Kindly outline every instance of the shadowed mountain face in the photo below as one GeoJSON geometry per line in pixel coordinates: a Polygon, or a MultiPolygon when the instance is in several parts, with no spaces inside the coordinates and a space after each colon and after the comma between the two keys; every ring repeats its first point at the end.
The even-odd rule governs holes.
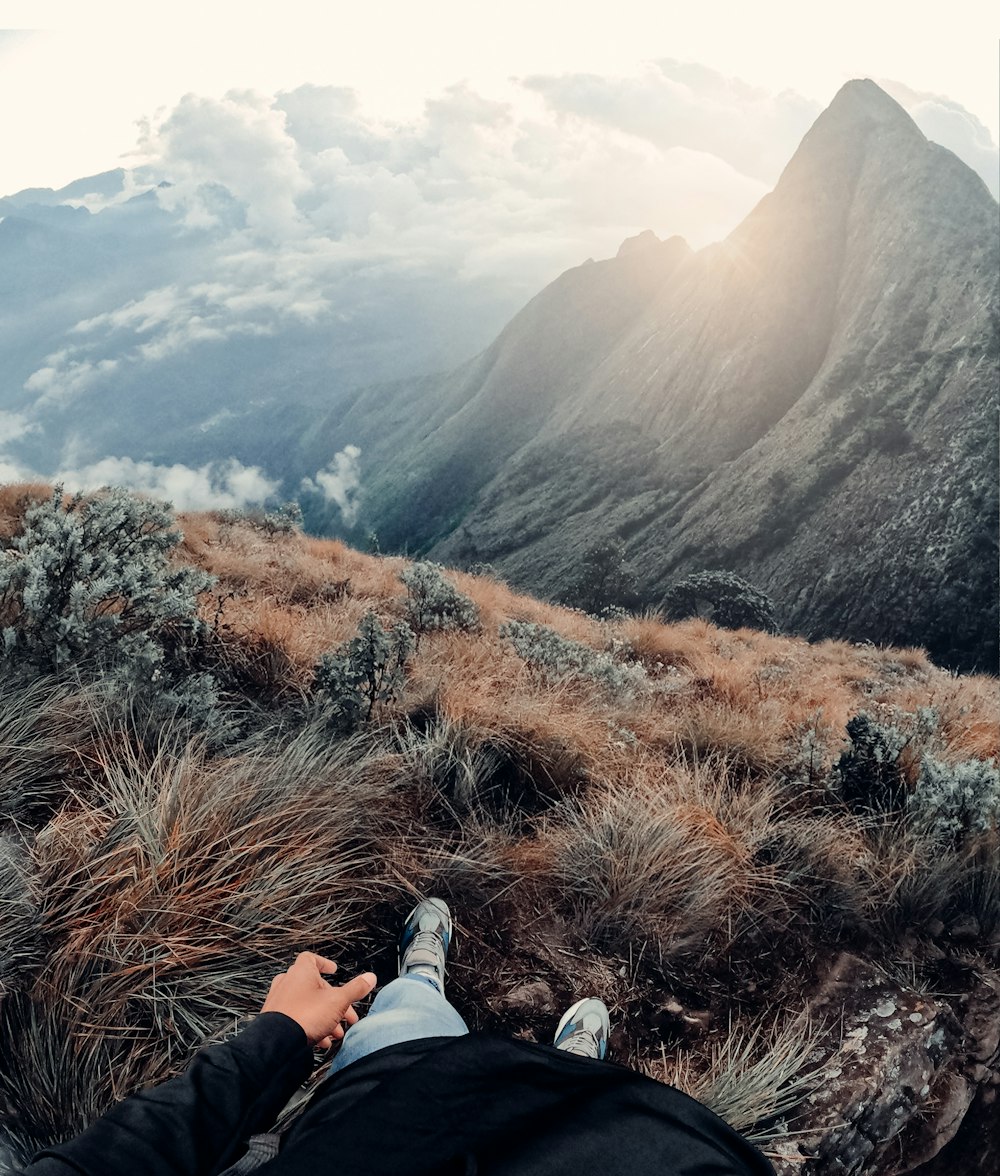
{"type": "Polygon", "coordinates": [[[935,657],[955,667],[995,669],[997,654],[997,206],[980,179],[951,153],[928,142],[903,110],[872,82],[848,83],[810,130],[775,188],[724,242],[693,254],[679,238],[662,243],[649,233],[625,243],[617,258],[572,269],[533,299],[483,355],[449,375],[368,390],[316,433],[316,451],[358,442],[366,453],[367,521],[387,544],[422,549],[447,562],[492,562],[516,584],[558,596],[575,576],[584,550],[600,536],[621,535],[651,604],[680,576],[703,568],[736,570],[773,596],[788,626],[804,633],[927,646],[935,657]]]}

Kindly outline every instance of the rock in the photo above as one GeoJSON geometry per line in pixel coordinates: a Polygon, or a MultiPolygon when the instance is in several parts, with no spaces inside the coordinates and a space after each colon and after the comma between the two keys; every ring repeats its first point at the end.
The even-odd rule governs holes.
{"type": "Polygon", "coordinates": [[[543,979],[523,983],[514,988],[496,1002],[499,1008],[507,1012],[531,1016],[553,1014],[556,1010],[556,1002],[551,988],[543,979]]]}
{"type": "Polygon", "coordinates": [[[999,1118],[995,1091],[980,1088],[978,1095],[963,1120],[955,1138],[932,1159],[916,1168],[908,1169],[912,1176],[989,1176],[1000,1171],[1000,1133],[997,1129],[999,1118]]]}
{"type": "Polygon", "coordinates": [[[974,941],[980,937],[980,925],[977,919],[970,915],[955,921],[949,926],[949,933],[952,939],[960,941],[974,941]]]}
{"type": "Polygon", "coordinates": [[[1000,1070],[1000,977],[995,976],[984,978],[969,998],[963,1021],[964,1026],[972,1041],[969,1053],[974,1062],[984,1063],[1000,1070]]]}
{"type": "Polygon", "coordinates": [[[956,1134],[977,1088],[957,1070],[956,1058],[964,1058],[965,1033],[951,1010],[925,996],[888,980],[864,960],[845,954],[838,958],[826,982],[811,1003],[814,1016],[844,1028],[826,1052],[827,1079],[811,1100],[811,1107],[794,1122],[795,1137],[784,1142],[775,1167],[780,1176],[866,1176],[870,1173],[901,1173],[910,1169],[899,1160],[912,1155],[917,1163],[928,1160],[956,1134]]]}

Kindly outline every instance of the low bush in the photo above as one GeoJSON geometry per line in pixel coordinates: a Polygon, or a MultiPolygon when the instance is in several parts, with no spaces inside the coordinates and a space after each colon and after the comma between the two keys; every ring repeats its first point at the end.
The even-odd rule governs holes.
{"type": "Polygon", "coordinates": [[[774,632],[778,629],[773,602],[765,594],[737,575],[722,571],[694,573],[674,584],[664,597],[662,608],[668,619],[679,621],[690,617],[706,615],[715,624],[725,628],[735,629],[745,627],[774,632]]]}
{"type": "Polygon", "coordinates": [[[996,830],[1000,820],[1000,775],[994,762],[973,759],[956,763],[944,763],[928,752],[922,758],[916,787],[907,799],[907,811],[930,831],[935,839],[950,843],[996,830]]]}
{"type": "Polygon", "coordinates": [[[12,663],[48,673],[72,669],[87,676],[115,676],[124,683],[141,684],[147,694],[206,713],[215,702],[214,682],[194,665],[208,630],[197,614],[197,597],[215,583],[212,577],[189,566],[172,566],[170,556],[181,540],[168,505],[139,498],[122,489],[108,489],[86,498],[79,493],[66,501],[59,486],[48,499],[27,509],[22,532],[0,551],[0,621],[4,656],[12,663]]]}
{"type": "Polygon", "coordinates": [[[407,589],[406,619],[417,637],[434,630],[453,631],[474,631],[479,625],[478,607],[471,599],[460,592],[443,576],[441,566],[428,561],[421,561],[413,564],[401,573],[400,578],[407,589]]]}
{"type": "Polygon", "coordinates": [[[627,615],[627,609],[636,605],[638,599],[635,572],[626,564],[624,544],[618,539],[610,538],[591,545],[584,552],[578,577],[569,597],[571,603],[591,614],[606,617],[616,614],[627,615]]]}
{"type": "Polygon", "coordinates": [[[556,682],[579,678],[589,679],[602,687],[611,696],[621,698],[629,697],[648,686],[648,678],[642,665],[617,662],[610,653],[597,651],[583,644],[564,637],[548,626],[528,622],[510,621],[501,627],[500,634],[511,642],[522,659],[542,673],[549,681],[556,682]]]}
{"type": "Polygon", "coordinates": [[[302,511],[298,502],[290,501],[270,510],[260,509],[229,509],[218,511],[217,516],[220,522],[232,524],[241,524],[252,527],[268,535],[301,533],[303,518],[302,511]]]}
{"type": "Polygon", "coordinates": [[[846,729],[851,746],[841,754],[833,770],[833,777],[846,804],[856,813],[887,813],[901,810],[906,802],[907,787],[901,755],[910,742],[910,737],[894,725],[880,723],[866,711],[861,711],[849,720],[846,729]]]}
{"type": "Polygon", "coordinates": [[[406,661],[415,644],[414,634],[406,622],[399,622],[386,632],[374,612],[369,611],[362,619],[356,636],[333,652],[322,657],[315,670],[314,690],[322,697],[330,725],[341,735],[349,734],[371,718],[377,705],[390,703],[399,697],[404,686],[406,661]]]}

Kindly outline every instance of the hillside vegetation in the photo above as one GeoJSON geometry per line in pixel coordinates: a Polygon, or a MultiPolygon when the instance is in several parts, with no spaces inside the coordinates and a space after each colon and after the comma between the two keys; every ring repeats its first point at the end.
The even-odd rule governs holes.
{"type": "MultiPolygon", "coordinates": [[[[0,488],[0,623],[6,651],[0,681],[0,1110],[12,1147],[23,1152],[75,1133],[116,1098],[177,1071],[204,1039],[230,1032],[258,1008],[271,976],[303,948],[338,958],[343,973],[371,965],[383,981],[393,976],[396,928],[417,895],[443,894],[457,918],[448,994],[472,1026],[548,1041],[560,1011],[579,995],[600,995],[612,1009],[614,1057],[697,1094],[795,1171],[840,1171],[822,1150],[851,1117],[842,1104],[818,1121],[815,1096],[845,1070],[851,1004],[861,990],[924,1002],[909,1020],[961,1026],[935,1054],[922,1090],[872,1155],[934,1154],[918,1137],[961,1077],[974,1110],[997,1075],[988,1061],[970,1078],[970,1014],[1000,962],[998,839],[1000,716],[995,679],[943,672],[922,651],[796,639],[637,615],[608,623],[517,594],[500,581],[372,554],[303,535],[289,515],[187,515],[172,533],[169,516],[116,491],[79,501],[27,486],[0,488]],[[865,965],[867,978],[846,990],[830,980],[865,965]],[[804,1162],[795,1141],[808,1130],[818,1142],[804,1162]]],[[[962,1113],[938,1131],[941,1143],[958,1129],[962,1113]]]]}

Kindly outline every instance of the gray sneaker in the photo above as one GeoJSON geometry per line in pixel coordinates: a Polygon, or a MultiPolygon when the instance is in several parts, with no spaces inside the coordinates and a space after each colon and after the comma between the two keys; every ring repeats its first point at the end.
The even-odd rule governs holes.
{"type": "Polygon", "coordinates": [[[444,994],[445,961],[452,937],[452,922],[448,905],[440,898],[431,898],[422,901],[412,910],[404,923],[399,945],[399,977],[415,974],[427,976],[444,994]]]}
{"type": "Polygon", "coordinates": [[[572,1006],[562,1017],[557,1028],[554,1043],[555,1047],[566,1052],[601,1060],[606,1057],[610,1023],[608,1009],[601,1000],[594,998],[585,998],[572,1006]]]}

